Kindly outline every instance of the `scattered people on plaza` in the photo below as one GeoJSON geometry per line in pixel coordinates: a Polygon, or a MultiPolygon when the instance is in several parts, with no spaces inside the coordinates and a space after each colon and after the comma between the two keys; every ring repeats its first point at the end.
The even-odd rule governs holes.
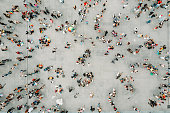
{"type": "MultiPolygon", "coordinates": [[[[119,82],[125,93],[129,94],[133,97],[138,91],[136,84],[136,79],[141,70],[145,71],[153,77],[159,78],[161,81],[157,88],[157,92],[148,98],[148,105],[152,108],[161,106],[162,104],[166,104],[170,96],[169,90],[170,86],[167,82],[170,77],[170,70],[167,66],[169,59],[169,55],[168,44],[162,44],[152,36],[152,33],[145,33],[139,28],[142,24],[149,26],[153,32],[162,32],[169,22],[170,13],[169,9],[170,1],[156,0],[136,0],[137,4],[132,8],[130,5],[129,0],[122,0],[121,12],[110,14],[110,21],[111,29],[106,29],[104,21],[105,16],[109,8],[113,4],[109,4],[110,0],[79,0],[80,4],[70,3],[72,8],[65,11],[59,10],[57,5],[57,10],[51,10],[51,7],[46,7],[44,0],[23,0],[23,6],[11,4],[11,8],[0,14],[0,55],[3,54],[0,58],[0,69],[2,67],[0,89],[0,112],[5,112],[9,113],[16,112],[22,112],[29,113],[39,111],[45,113],[70,113],[69,109],[64,107],[65,101],[72,96],[75,101],[79,100],[82,96],[81,89],[88,92],[87,93],[92,102],[98,95],[95,89],[87,90],[87,88],[93,88],[96,84],[98,73],[94,70],[93,65],[100,52],[97,48],[101,46],[105,49],[100,53],[104,59],[110,58],[113,60],[104,60],[103,67],[108,63],[114,66],[117,64],[124,62],[130,74],[125,73],[122,66],[119,72],[114,74],[113,79],[119,82]],[[57,57],[62,56],[63,61],[68,63],[69,68],[71,64],[62,55],[70,51],[74,54],[80,54],[75,58],[70,58],[75,65],[76,68],[70,73],[66,66],[59,65],[55,65],[59,62],[49,62],[48,59],[50,59],[52,55],[57,57]],[[131,25],[124,29],[130,30],[132,34],[130,34],[120,27],[134,20],[133,19],[137,20],[142,17],[143,23],[135,26],[131,25]],[[84,25],[89,30],[92,24],[92,33],[94,32],[95,36],[89,36],[91,33],[81,33],[78,29],[84,29],[84,25]],[[56,99],[56,103],[51,106],[46,106],[50,100],[44,100],[51,94],[50,89],[53,93],[52,100],[56,99]],[[151,57],[140,58],[140,55],[145,55],[145,51],[154,53],[155,57],[151,58],[151,57]],[[69,11],[78,15],[75,20],[71,17],[65,19],[68,11],[69,11]],[[65,41],[64,42],[61,49],[58,44],[52,45],[60,39],[65,41]],[[92,23],[89,19],[90,13],[92,13],[97,10],[97,12],[92,19],[92,23]],[[83,53],[73,50],[79,47],[83,48],[83,53]],[[67,78],[68,79],[77,85],[75,86],[66,82],[67,78]],[[131,58],[139,58],[138,61],[129,62],[131,58]],[[156,56],[161,61],[158,63],[153,61],[156,56]],[[129,8],[131,8],[130,14],[125,14],[125,11],[129,8]],[[135,39],[143,41],[142,43],[136,44],[135,39]],[[46,54],[46,56],[35,58],[35,55],[42,56],[40,55],[46,54]],[[60,32],[65,38],[58,37],[60,32]],[[162,13],[163,9],[167,11],[165,15],[162,13]],[[26,25],[26,31],[21,27],[26,25]],[[62,96],[66,96],[66,92],[68,97],[63,99],[62,96]],[[36,58],[35,62],[30,60],[36,58]],[[161,73],[162,70],[166,71],[165,73],[161,73]],[[24,80],[26,84],[21,84],[24,80]],[[9,86],[14,82],[14,86],[9,86]],[[143,20],[143,14],[146,18],[143,20]],[[11,56],[12,52],[16,53],[11,56]],[[24,66],[27,62],[26,69],[24,66]],[[14,19],[16,15],[18,19],[14,19]],[[65,85],[69,85],[69,87],[65,87],[65,85]],[[17,80],[23,81],[21,83],[17,80]],[[5,90],[9,91],[7,94],[5,90]],[[50,35],[54,33],[56,35],[50,35]],[[130,40],[134,38],[134,41],[130,40]],[[45,51],[51,51],[49,53],[45,51]],[[12,81],[11,83],[6,81],[12,81]]],[[[115,86],[109,91],[104,89],[103,93],[107,93],[108,97],[104,97],[109,105],[116,113],[120,113],[120,109],[117,103],[121,90],[115,86]]],[[[93,112],[106,112],[102,101],[98,100],[97,104],[88,103],[88,106],[82,105],[76,106],[70,102],[76,109],[78,113],[93,112]]],[[[142,109],[136,104],[130,108],[139,113],[142,109]]],[[[68,1],[62,0],[57,0],[59,6],[64,7],[68,1]]],[[[104,73],[102,76],[107,77],[104,73]]],[[[103,85],[102,81],[99,85],[103,85]]],[[[116,69],[120,67],[115,67],[116,69]]]]}

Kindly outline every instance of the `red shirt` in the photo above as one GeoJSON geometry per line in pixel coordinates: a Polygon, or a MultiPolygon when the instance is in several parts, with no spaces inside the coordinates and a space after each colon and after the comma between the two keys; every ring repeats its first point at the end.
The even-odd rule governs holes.
{"type": "Polygon", "coordinates": [[[161,1],[162,0],[158,1],[158,4],[161,4],[163,2],[161,1]]]}

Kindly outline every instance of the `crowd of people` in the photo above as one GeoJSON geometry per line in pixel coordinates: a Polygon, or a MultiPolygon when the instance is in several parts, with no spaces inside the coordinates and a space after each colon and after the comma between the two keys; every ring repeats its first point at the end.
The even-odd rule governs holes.
{"type": "MultiPolygon", "coordinates": [[[[75,44],[80,38],[80,46],[87,39],[91,40],[92,47],[96,46],[95,41],[103,44],[107,44],[106,48],[106,52],[102,54],[104,58],[108,56],[117,48],[120,48],[126,44],[125,52],[120,51],[115,54],[113,59],[110,63],[114,65],[121,60],[127,58],[124,56],[133,55],[139,55],[143,49],[152,50],[158,49],[157,50],[156,54],[161,61],[169,62],[169,58],[168,45],[165,44],[161,45],[149,36],[142,33],[140,31],[137,27],[131,30],[137,39],[144,39],[144,43],[136,46],[130,47],[131,43],[130,41],[126,42],[129,34],[120,32],[117,28],[120,28],[123,23],[131,21],[131,17],[121,12],[117,14],[113,14],[111,22],[112,30],[102,28],[104,15],[107,13],[109,0],[79,0],[81,4],[73,4],[73,9],[68,10],[74,10],[79,16],[79,20],[74,20],[74,23],[70,20],[63,20],[63,23],[54,24],[55,21],[63,18],[65,14],[59,10],[55,10],[51,11],[49,7],[43,7],[43,0],[31,0],[33,1],[23,0],[24,10],[18,5],[12,5],[12,8],[0,14],[0,46],[2,55],[10,52],[9,48],[14,46],[19,49],[14,53],[18,56],[14,59],[10,58],[0,59],[0,66],[4,67],[11,63],[14,63],[12,65],[5,74],[0,72],[2,78],[9,79],[23,62],[35,57],[31,53],[36,53],[38,50],[50,47],[53,42],[53,37],[46,33],[48,29],[52,29],[56,33],[61,32],[65,35],[70,32],[74,38],[75,44]],[[86,17],[99,6],[102,7],[93,19],[93,28],[98,35],[94,37],[89,37],[84,34],[77,33],[77,29],[79,28],[79,24],[84,24],[89,25],[89,21],[86,17]],[[27,30],[23,33],[27,36],[26,41],[22,40],[19,35],[15,33],[17,28],[16,26],[25,24],[27,22],[27,30]],[[39,26],[37,31],[42,35],[37,40],[29,39],[28,36],[34,36],[36,31],[35,25],[31,21],[36,20],[39,26]],[[13,15],[20,15],[21,21],[13,19],[13,15]],[[9,46],[7,41],[11,42],[9,46]],[[113,39],[109,39],[110,35],[113,39]]],[[[77,81],[79,88],[85,87],[89,87],[95,83],[97,74],[92,71],[83,72],[82,76],[73,69],[72,74],[67,75],[67,71],[61,66],[56,67],[50,64],[46,67],[43,62],[36,65],[32,71],[28,71],[28,69],[19,69],[19,77],[24,77],[26,78],[31,77],[32,79],[25,84],[17,87],[8,94],[4,94],[1,90],[7,90],[6,85],[11,83],[5,83],[1,79],[0,88],[0,112],[5,112],[9,113],[16,112],[22,112],[29,113],[38,111],[51,113],[49,112],[69,113],[69,109],[65,108],[63,102],[64,99],[57,99],[56,104],[50,107],[44,105],[43,101],[45,94],[44,89],[47,88],[49,89],[48,84],[42,81],[42,77],[37,77],[32,75],[37,75],[42,72],[50,72],[50,75],[46,78],[50,84],[55,84],[55,78],[65,78],[69,75],[72,79],[77,81]],[[14,101],[26,100],[27,99],[32,103],[28,103],[16,105],[14,101]]],[[[148,69],[151,75],[157,75],[163,81],[157,89],[158,93],[154,93],[152,98],[151,96],[147,103],[152,107],[160,106],[166,102],[170,96],[169,90],[170,86],[167,82],[170,77],[170,69],[168,68],[164,74],[159,72],[159,68],[165,69],[166,64],[161,63],[156,66],[150,62],[150,60],[146,58],[140,62],[130,63],[129,68],[129,72],[132,74],[138,73],[140,68],[148,69]]],[[[148,17],[145,24],[149,25],[154,22],[157,22],[152,30],[158,30],[166,26],[165,25],[170,19],[164,15],[157,13],[157,10],[162,9],[167,10],[169,6],[170,1],[156,0],[136,0],[138,3],[132,10],[135,20],[146,14],[148,17]]],[[[135,94],[136,88],[134,84],[135,80],[133,75],[128,75],[123,72],[118,72],[117,75],[114,75],[116,80],[120,80],[121,87],[124,87],[125,91],[130,91],[130,95],[135,94]]],[[[80,67],[81,66],[86,67],[90,65],[90,60],[93,56],[90,46],[85,49],[84,54],[78,57],[77,61],[73,61],[80,67]]],[[[115,98],[119,98],[116,92],[120,92],[118,88],[114,88],[110,93],[109,91],[108,101],[115,112],[120,113],[121,109],[118,105],[115,98]]],[[[56,97],[66,91],[63,87],[64,83],[60,83],[52,89],[56,97]]],[[[90,111],[93,112],[95,111],[100,112],[104,111],[101,102],[97,102],[97,106],[95,107],[89,103],[90,111]]],[[[87,111],[85,104],[77,107],[77,112],[82,113],[87,111]]],[[[64,48],[70,50],[74,44],[67,41],[63,47],[64,48]]],[[[122,0],[123,11],[129,4],[129,0],[122,0]]],[[[57,47],[52,47],[52,54],[56,53],[58,49],[57,47]]],[[[136,105],[131,107],[132,110],[140,112],[136,105]]],[[[74,91],[75,87],[69,87],[68,90],[70,92],[74,91]]],[[[92,99],[95,94],[94,92],[90,92],[90,98],[92,99]]],[[[73,98],[78,98],[79,92],[77,91],[73,98]]],[[[64,5],[64,0],[59,0],[60,4],[64,5]]],[[[166,15],[170,16],[170,11],[168,11],[166,15]]]]}

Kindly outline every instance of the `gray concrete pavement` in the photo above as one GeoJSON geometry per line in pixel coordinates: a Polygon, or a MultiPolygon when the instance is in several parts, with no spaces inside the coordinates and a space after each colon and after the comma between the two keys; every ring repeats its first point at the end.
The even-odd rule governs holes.
{"type": "MultiPolygon", "coordinates": [[[[114,88],[116,89],[117,93],[115,98],[113,99],[118,110],[122,113],[133,113],[133,105],[139,109],[144,113],[169,113],[170,111],[167,107],[168,103],[168,99],[165,103],[153,108],[148,105],[148,99],[156,99],[153,94],[157,93],[159,84],[168,82],[161,79],[165,74],[168,66],[166,61],[161,60],[156,53],[161,45],[167,45],[168,48],[163,52],[162,57],[169,49],[167,22],[166,21],[161,29],[155,30],[152,29],[158,24],[158,19],[152,19],[152,24],[146,24],[149,12],[142,13],[140,18],[133,18],[136,16],[132,11],[134,7],[138,5],[138,0],[129,0],[128,5],[124,10],[122,7],[123,5],[120,0],[107,0],[106,10],[101,21],[101,30],[108,30],[109,33],[106,39],[110,39],[114,40],[111,44],[103,43],[99,40],[96,40],[96,36],[103,36],[94,30],[94,18],[102,9],[102,4],[103,2],[94,8],[89,8],[89,12],[85,20],[88,20],[89,24],[85,24],[85,21],[81,23],[78,14],[78,9],[80,8],[81,0],[65,0],[64,4],[59,3],[58,0],[42,0],[42,4],[40,5],[40,9],[48,8],[51,13],[54,10],[62,12],[63,16],[60,18],[53,21],[52,27],[47,29],[43,34],[39,34],[39,24],[38,19],[47,18],[48,20],[52,17],[43,14],[32,20],[28,24],[33,24],[35,32],[33,35],[29,35],[28,39],[34,39],[34,44],[28,44],[29,47],[34,47],[39,44],[38,39],[42,36],[46,35],[50,37],[51,41],[50,46],[42,49],[36,49],[31,53],[29,52],[28,54],[34,56],[30,59],[22,61],[16,69],[12,73],[12,74],[4,78],[0,77],[1,84],[7,83],[4,89],[0,89],[0,94],[2,91],[5,97],[10,93],[12,93],[14,89],[19,86],[23,86],[34,78],[41,78],[40,85],[45,84],[46,86],[42,91],[44,98],[42,99],[38,109],[32,112],[38,112],[41,105],[43,105],[47,108],[49,108],[56,104],[56,99],[63,98],[63,103],[62,108],[66,109],[71,113],[77,112],[77,109],[85,105],[85,112],[88,113],[91,105],[97,107],[97,103],[101,103],[102,112],[113,113],[114,111],[108,101],[109,92],[114,88]],[[148,50],[147,48],[143,47],[138,54],[134,55],[129,53],[127,50],[128,47],[126,43],[131,41],[130,48],[134,49],[145,42],[146,40],[137,37],[136,34],[133,34],[133,28],[138,27],[140,33],[149,35],[158,45],[155,49],[148,50]],[[52,65],[54,70],[55,69],[62,66],[65,74],[65,78],[56,78],[54,71],[46,72],[42,70],[40,73],[26,78],[20,77],[19,73],[21,69],[28,69],[28,73],[33,72],[36,67],[40,62],[46,67],[52,65]],[[81,77],[84,72],[93,72],[94,76],[94,81],[87,87],[78,87],[77,82],[71,78],[72,74],[72,70],[75,70],[81,77]],[[159,75],[155,75],[151,76],[148,70],[144,69],[141,65],[138,69],[139,73],[130,73],[130,66],[128,65],[138,62],[142,64],[144,59],[149,59],[148,63],[158,66],[159,72],[158,70],[159,75]],[[126,33],[127,37],[122,40],[123,46],[116,46],[117,39],[112,36],[111,32],[113,28],[112,15],[117,14],[122,13],[120,26],[113,29],[118,33],[126,33]],[[61,32],[56,32],[55,28],[65,22],[66,20],[72,23],[77,19],[78,23],[76,30],[76,35],[74,36],[70,33],[64,34],[61,32]],[[115,79],[118,72],[123,72],[123,77],[127,76],[134,76],[134,81],[132,84],[135,89],[134,93],[125,90],[124,84],[121,84],[120,80],[115,79]],[[86,59],[86,65],[84,66],[76,64],[77,58],[83,55],[83,54],[86,49],[91,49],[91,57],[86,59]],[[113,64],[111,61],[117,53],[123,54],[126,57],[113,64]],[[54,93],[55,87],[60,84],[61,84],[64,90],[62,95],[54,93]],[[80,43],[81,39],[77,37],[79,34],[83,34],[88,38],[92,37],[92,40],[86,40],[82,45],[80,43]],[[106,48],[110,45],[114,45],[114,50],[111,50],[109,56],[104,56],[104,54],[108,49],[106,48]],[[67,41],[72,44],[70,49],[63,48],[65,47],[67,41]],[[49,76],[54,76],[54,83],[50,83],[48,79],[49,76]],[[68,86],[72,86],[76,89],[70,93],[68,91],[68,86]],[[127,15],[131,18],[130,21],[125,21],[124,19],[127,15]],[[56,53],[51,52],[54,47],[58,47],[56,53]],[[89,97],[90,92],[94,92],[94,98],[89,97]],[[72,7],[77,4],[77,10],[75,11],[72,7]],[[79,94],[75,100],[74,95],[78,92],[79,94]],[[164,68],[160,67],[159,64],[165,64],[164,68]],[[96,44],[94,48],[91,43],[92,41],[96,44]],[[74,39],[78,39],[77,43],[74,43],[74,39]],[[91,63],[88,67],[87,63],[91,63]]],[[[27,37],[26,33],[27,27],[27,23],[22,20],[21,13],[16,13],[12,15],[11,19],[21,21],[24,23],[16,26],[14,33],[19,35],[19,38],[25,42],[24,46],[18,47],[5,38],[0,38],[9,48],[7,52],[0,51],[0,60],[8,58],[13,60],[0,68],[0,74],[1,76],[9,71],[13,64],[18,62],[15,58],[19,56],[14,52],[19,51],[23,51],[24,55],[28,53],[26,49],[27,45],[26,41],[27,37]]],[[[26,10],[22,0],[0,0],[0,16],[7,10],[10,10],[12,5],[19,5],[22,11],[26,10]]],[[[26,95],[19,103],[16,98],[4,109],[0,112],[5,112],[10,108],[28,102],[29,106],[36,98],[29,100],[26,95]]],[[[159,8],[155,12],[159,15],[161,14],[165,17],[167,17],[167,10],[159,8]]],[[[7,24],[7,18],[3,17],[3,22],[7,24]]],[[[19,112],[24,112],[25,108],[24,109],[19,112]]],[[[26,0],[30,2],[34,0],[26,0]]],[[[164,4],[167,0],[163,0],[164,4]]],[[[4,48],[1,45],[0,48],[4,48]]],[[[31,90],[33,87],[30,87],[31,90]]]]}

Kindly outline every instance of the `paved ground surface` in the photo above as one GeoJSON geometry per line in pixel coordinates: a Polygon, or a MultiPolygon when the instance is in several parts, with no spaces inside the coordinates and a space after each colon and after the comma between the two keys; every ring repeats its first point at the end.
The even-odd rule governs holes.
{"type": "MultiPolygon", "coordinates": [[[[31,59],[23,61],[13,72],[13,74],[4,78],[0,78],[1,84],[6,83],[5,89],[1,90],[6,96],[13,91],[13,89],[19,86],[23,86],[34,78],[41,78],[42,84],[46,84],[46,86],[42,91],[45,96],[41,102],[40,106],[43,105],[50,107],[55,104],[55,100],[63,97],[64,103],[62,107],[67,109],[73,113],[77,112],[77,109],[84,105],[86,109],[85,112],[90,112],[89,110],[91,105],[96,106],[100,101],[104,113],[105,112],[113,112],[113,109],[108,102],[108,94],[114,87],[117,91],[117,94],[114,100],[119,111],[126,113],[131,113],[133,110],[132,106],[136,106],[141,110],[147,113],[150,111],[157,113],[158,112],[163,113],[170,112],[167,108],[168,101],[164,104],[158,107],[152,108],[147,104],[149,98],[154,99],[153,94],[158,92],[157,88],[159,84],[165,82],[160,79],[166,73],[167,62],[160,60],[158,55],[155,52],[159,50],[159,46],[154,49],[149,50],[143,47],[138,55],[132,55],[126,51],[127,47],[126,43],[129,41],[131,42],[130,48],[134,49],[139,45],[144,43],[145,39],[139,39],[133,32],[134,27],[138,27],[140,32],[148,35],[152,38],[160,45],[168,45],[168,38],[167,23],[164,24],[163,28],[155,31],[153,29],[159,21],[154,18],[152,24],[146,24],[146,20],[148,20],[148,12],[142,14],[140,18],[136,19],[134,14],[132,13],[132,9],[137,6],[138,0],[129,0],[129,5],[124,9],[121,7],[123,6],[120,0],[108,0],[106,7],[107,9],[101,21],[101,26],[102,30],[108,30],[109,34],[105,39],[113,39],[113,45],[116,45],[116,40],[112,36],[110,32],[113,30],[112,23],[112,15],[122,12],[122,16],[120,26],[113,29],[119,33],[126,33],[127,37],[123,41],[123,46],[115,46],[115,48],[108,56],[104,56],[105,53],[109,44],[104,44],[100,41],[95,39],[95,37],[100,34],[93,30],[94,22],[93,18],[102,10],[102,3],[95,7],[90,9],[86,19],[90,22],[88,25],[79,22],[80,18],[77,13],[72,7],[76,4],[79,10],[80,4],[80,0],[65,0],[65,4],[61,4],[56,0],[42,0],[41,8],[47,7],[51,11],[55,10],[63,13],[62,17],[54,21],[51,28],[47,29],[43,34],[40,34],[38,28],[39,28],[38,19],[45,17],[49,19],[50,17],[43,14],[36,19],[32,20],[29,24],[34,24],[35,33],[33,35],[29,35],[28,39],[34,39],[34,44],[27,45],[33,47],[38,44],[39,37],[46,35],[50,36],[51,42],[50,46],[42,49],[35,49],[35,51],[29,54],[33,56],[31,59]],[[44,67],[52,65],[56,68],[62,66],[66,77],[64,78],[55,78],[53,85],[47,80],[48,76],[55,76],[55,72],[46,72],[42,71],[38,74],[25,78],[21,78],[19,74],[19,70],[28,68],[28,72],[32,72],[38,63],[42,63],[44,67]],[[141,66],[136,74],[130,73],[129,64],[138,62],[142,63],[144,58],[148,58],[150,63],[151,63],[159,68],[159,76],[151,76],[148,70],[146,70],[141,66]],[[77,86],[77,82],[71,78],[72,72],[73,69],[81,75],[82,73],[92,71],[94,74],[94,81],[87,87],[82,88],[77,86]],[[77,34],[73,37],[70,32],[64,35],[60,32],[56,32],[54,28],[67,20],[71,23],[78,19],[77,34]],[[124,89],[123,85],[120,81],[115,79],[115,77],[118,72],[123,72],[124,76],[129,75],[133,76],[135,80],[133,84],[136,91],[132,94],[124,89]],[[75,63],[78,57],[82,55],[86,49],[90,49],[92,52],[91,58],[87,58],[87,63],[91,64],[88,66],[78,65],[75,63]],[[87,38],[92,37],[92,41],[97,45],[94,47],[90,44],[91,40],[86,40],[83,45],[80,44],[80,40],[77,36],[80,34],[85,34],[87,38]],[[119,61],[114,64],[110,63],[114,56],[118,52],[123,54],[125,58],[119,61]],[[54,89],[59,84],[63,85],[64,91],[61,95],[55,94],[54,89]],[[66,42],[72,42],[71,49],[65,49],[64,47],[66,42]],[[74,91],[69,94],[68,90],[69,85],[75,87],[74,91]],[[124,21],[125,14],[127,15],[132,19],[129,21],[124,21]],[[51,53],[53,47],[58,47],[56,54],[51,53]],[[166,65],[166,67],[162,68],[158,66],[161,62],[166,65]],[[94,92],[94,98],[89,97],[90,92],[94,92]],[[78,98],[75,99],[73,95],[79,92],[78,98]],[[78,39],[78,43],[74,43],[74,39],[78,39]]],[[[19,56],[15,52],[19,50],[23,51],[26,55],[26,44],[20,48],[5,39],[1,39],[9,47],[9,51],[5,52],[0,51],[0,59],[11,58],[13,61],[4,66],[0,66],[0,75],[7,73],[12,66],[12,64],[17,62],[15,57],[19,56]]],[[[23,5],[23,0],[0,0],[0,14],[10,9],[12,5],[19,5],[21,9],[26,10],[23,5]]],[[[25,43],[27,39],[25,32],[27,28],[27,23],[23,21],[23,24],[17,25],[14,33],[18,34],[20,40],[21,38],[25,43]]],[[[14,107],[24,102],[32,103],[34,99],[28,101],[26,97],[19,102],[14,99],[2,112],[13,106],[14,107]]],[[[166,18],[167,14],[167,10],[163,9],[158,9],[157,11],[158,15],[163,14],[166,18]]],[[[20,13],[12,15],[12,19],[22,21],[20,13]]],[[[2,21],[7,22],[7,19],[2,21]]]]}

